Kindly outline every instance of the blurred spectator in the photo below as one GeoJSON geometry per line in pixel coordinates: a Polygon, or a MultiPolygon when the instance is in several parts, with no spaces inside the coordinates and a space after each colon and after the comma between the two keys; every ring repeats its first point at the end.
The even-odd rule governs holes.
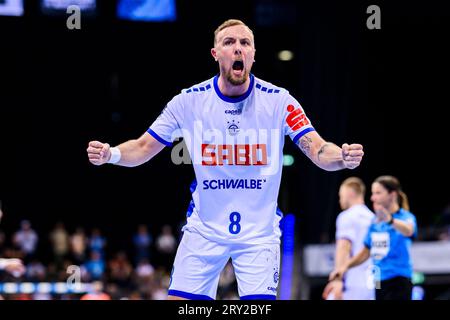
{"type": "Polygon", "coordinates": [[[146,297],[150,297],[155,286],[154,282],[155,276],[155,270],[153,266],[152,266],[147,259],[142,259],[138,265],[135,271],[135,276],[134,281],[136,285],[136,289],[137,289],[146,297]]]}
{"type": "Polygon", "coordinates": [[[155,272],[154,282],[154,286],[150,294],[150,299],[155,300],[165,300],[167,299],[168,289],[170,282],[170,276],[163,267],[159,267],[155,272]]]}
{"type": "Polygon", "coordinates": [[[115,258],[109,261],[109,270],[111,282],[116,283],[119,287],[124,288],[129,287],[129,281],[132,274],[133,268],[126,255],[123,251],[116,254],[115,258]]]}
{"type": "Polygon", "coordinates": [[[135,249],[135,262],[136,266],[142,259],[150,259],[151,255],[150,256],[151,250],[151,246],[153,242],[153,238],[148,229],[146,225],[140,224],[136,233],[133,238],[133,241],[135,249]]]}
{"type": "Polygon", "coordinates": [[[100,252],[96,251],[92,251],[90,255],[90,260],[87,261],[83,266],[88,273],[88,278],[91,280],[100,280],[102,277],[105,271],[105,264],[101,256],[100,252]]]}
{"type": "Polygon", "coordinates": [[[30,261],[35,253],[38,241],[38,236],[36,232],[31,228],[31,223],[27,220],[23,220],[20,225],[21,225],[20,229],[14,234],[13,241],[16,246],[25,254],[24,258],[25,262],[30,261]]]}
{"type": "Polygon", "coordinates": [[[175,237],[172,232],[172,228],[168,225],[164,225],[162,229],[162,233],[158,237],[156,241],[156,247],[158,252],[160,264],[166,268],[166,270],[170,270],[173,263],[174,255],[176,251],[176,245],[177,245],[175,237]]]}
{"type": "Polygon", "coordinates": [[[54,253],[55,262],[57,266],[61,266],[64,259],[69,251],[69,236],[62,222],[58,222],[53,229],[50,234],[50,241],[52,245],[53,255],[54,253]]]}
{"type": "MultiPolygon", "coordinates": [[[[70,236],[62,223],[56,223],[49,236],[52,251],[56,259],[48,264],[43,264],[40,256],[35,255],[27,266],[27,273],[19,280],[4,272],[0,281],[7,282],[27,281],[40,282],[66,282],[70,274],[67,273],[68,267],[75,264],[81,266],[81,281],[87,283],[94,281],[103,281],[104,289],[100,290],[89,290],[82,299],[122,299],[133,300],[152,299],[165,300],[167,296],[167,290],[170,280],[167,264],[172,262],[173,255],[176,245],[176,241],[173,236],[170,227],[164,227],[158,239],[158,253],[172,254],[171,259],[164,265],[151,263],[149,259],[150,247],[152,243],[152,237],[146,226],[139,226],[134,238],[135,252],[140,258],[139,262],[135,255],[132,260],[137,262],[136,268],[132,265],[125,252],[119,252],[111,259],[105,262],[106,254],[102,257],[100,252],[104,251],[106,241],[99,230],[93,230],[91,238],[87,238],[82,228],[77,228],[75,233],[70,236]],[[138,248],[145,249],[139,252],[138,248]],[[73,261],[72,256],[78,259],[73,261]],[[89,258],[85,257],[89,254],[89,258]]],[[[27,295],[6,295],[5,299],[62,300],[80,299],[81,294],[69,294],[39,293],[35,292],[27,295]]],[[[24,253],[20,250],[14,251],[13,247],[5,247],[4,253],[10,257],[20,257],[24,253]]]]}
{"type": "Polygon", "coordinates": [[[154,268],[147,259],[142,259],[139,263],[136,269],[136,275],[140,278],[149,278],[153,276],[155,271],[154,268]]]}
{"type": "Polygon", "coordinates": [[[46,269],[44,265],[38,260],[35,257],[26,267],[26,276],[27,280],[35,282],[41,282],[45,280],[46,276],[46,269]]]}
{"type": "Polygon", "coordinates": [[[104,256],[104,249],[106,245],[106,240],[102,235],[100,229],[96,228],[92,230],[91,238],[89,240],[89,248],[91,252],[95,252],[99,253],[101,258],[105,257],[104,256]]]}
{"type": "Polygon", "coordinates": [[[167,288],[162,287],[159,283],[156,288],[152,293],[151,299],[154,300],[166,300],[168,295],[168,293],[167,288]]]}
{"type": "Polygon", "coordinates": [[[80,227],[78,227],[75,232],[70,238],[71,249],[71,253],[73,257],[74,263],[80,265],[85,261],[86,248],[87,244],[87,238],[85,234],[84,229],[80,227]]]}

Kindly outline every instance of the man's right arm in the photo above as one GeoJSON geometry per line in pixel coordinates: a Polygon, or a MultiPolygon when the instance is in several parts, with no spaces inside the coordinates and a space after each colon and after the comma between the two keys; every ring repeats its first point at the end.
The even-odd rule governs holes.
{"type": "MultiPolygon", "coordinates": [[[[120,160],[114,164],[128,167],[132,167],[140,165],[148,161],[161,151],[165,146],[146,132],[142,136],[137,139],[127,141],[115,147],[120,151],[120,160]]],[[[90,141],[87,150],[89,161],[95,165],[101,165],[109,162],[112,156],[110,144],[102,143],[98,141],[90,141]]]]}
{"type": "MultiPolygon", "coordinates": [[[[335,270],[340,270],[345,267],[350,258],[352,241],[346,239],[337,239],[336,243],[335,264],[335,270]]],[[[334,299],[339,300],[343,300],[343,286],[342,279],[335,279],[328,284],[324,290],[323,295],[323,299],[328,299],[330,293],[333,293],[334,299]],[[341,283],[336,283],[339,281],[341,283]]]]}
{"type": "Polygon", "coordinates": [[[338,239],[336,243],[335,265],[335,268],[338,269],[345,265],[348,260],[350,259],[351,247],[352,244],[350,240],[344,239],[338,239]]]}
{"type": "Polygon", "coordinates": [[[348,261],[347,268],[347,269],[355,267],[365,262],[370,256],[370,250],[366,247],[364,246],[358,254],[348,261]]]}
{"type": "Polygon", "coordinates": [[[362,263],[368,259],[370,255],[370,250],[365,246],[357,255],[350,259],[351,241],[344,239],[340,239],[337,241],[337,245],[335,261],[335,269],[330,273],[329,278],[329,282],[323,291],[322,295],[323,299],[328,299],[332,292],[334,299],[339,300],[343,299],[343,278],[348,269],[356,266],[362,263]]]}
{"type": "Polygon", "coordinates": [[[345,265],[341,266],[340,269],[336,269],[331,272],[329,276],[329,281],[336,279],[342,279],[344,275],[347,271],[349,269],[357,266],[361,264],[367,260],[370,256],[370,249],[365,246],[364,246],[359,253],[345,263],[345,265]]]}

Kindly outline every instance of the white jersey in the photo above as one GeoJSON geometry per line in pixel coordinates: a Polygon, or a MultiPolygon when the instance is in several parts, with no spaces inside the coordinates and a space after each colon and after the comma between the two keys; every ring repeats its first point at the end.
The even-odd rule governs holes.
{"type": "MultiPolygon", "coordinates": [[[[370,225],[374,217],[374,215],[366,205],[360,204],[362,205],[355,205],[344,211],[339,214],[336,221],[336,240],[341,239],[346,239],[351,241],[351,256],[356,256],[364,246],[364,240],[367,234],[370,225]]],[[[345,276],[345,285],[346,291],[357,290],[355,291],[362,295],[365,293],[360,290],[365,289],[370,290],[369,295],[374,291],[369,282],[372,278],[370,276],[372,262],[370,258],[360,265],[353,268],[349,269],[345,276]]],[[[355,297],[350,291],[348,295],[352,295],[351,299],[364,299],[364,297],[355,297]]],[[[344,299],[346,297],[344,291],[344,299]]]]}
{"type": "Polygon", "coordinates": [[[224,243],[244,242],[249,243],[279,243],[281,214],[277,208],[277,200],[281,177],[283,158],[284,135],[289,135],[295,143],[306,133],[314,130],[299,103],[284,89],[250,75],[250,87],[244,95],[234,98],[222,95],[218,87],[218,76],[184,90],[170,101],[161,114],[149,128],[148,133],[164,144],[169,145],[178,137],[184,137],[195,171],[196,181],[191,187],[192,201],[184,229],[196,231],[208,239],[224,243]]]}

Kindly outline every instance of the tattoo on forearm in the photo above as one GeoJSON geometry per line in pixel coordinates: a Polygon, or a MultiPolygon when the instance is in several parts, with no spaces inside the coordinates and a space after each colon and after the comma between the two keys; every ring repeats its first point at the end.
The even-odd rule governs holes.
{"type": "Polygon", "coordinates": [[[303,136],[300,140],[298,144],[303,153],[308,156],[310,155],[310,151],[311,147],[310,146],[312,142],[312,139],[306,136],[303,136]]]}
{"type": "Polygon", "coordinates": [[[318,155],[317,155],[319,163],[321,161],[320,156],[321,158],[321,154],[322,156],[325,150],[327,146],[328,148],[329,143],[325,143],[320,149],[318,152],[318,155]]]}

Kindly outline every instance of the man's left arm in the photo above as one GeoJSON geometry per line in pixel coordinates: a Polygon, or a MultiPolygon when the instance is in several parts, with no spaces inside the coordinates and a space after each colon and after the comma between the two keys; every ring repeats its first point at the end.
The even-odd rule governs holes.
{"type": "Polygon", "coordinates": [[[330,142],[325,141],[316,131],[310,131],[302,136],[298,141],[297,144],[304,154],[309,157],[312,162],[322,169],[329,171],[335,171],[347,168],[348,169],[353,169],[359,166],[360,163],[364,154],[362,145],[358,144],[343,144],[342,148],[330,142]]]}

